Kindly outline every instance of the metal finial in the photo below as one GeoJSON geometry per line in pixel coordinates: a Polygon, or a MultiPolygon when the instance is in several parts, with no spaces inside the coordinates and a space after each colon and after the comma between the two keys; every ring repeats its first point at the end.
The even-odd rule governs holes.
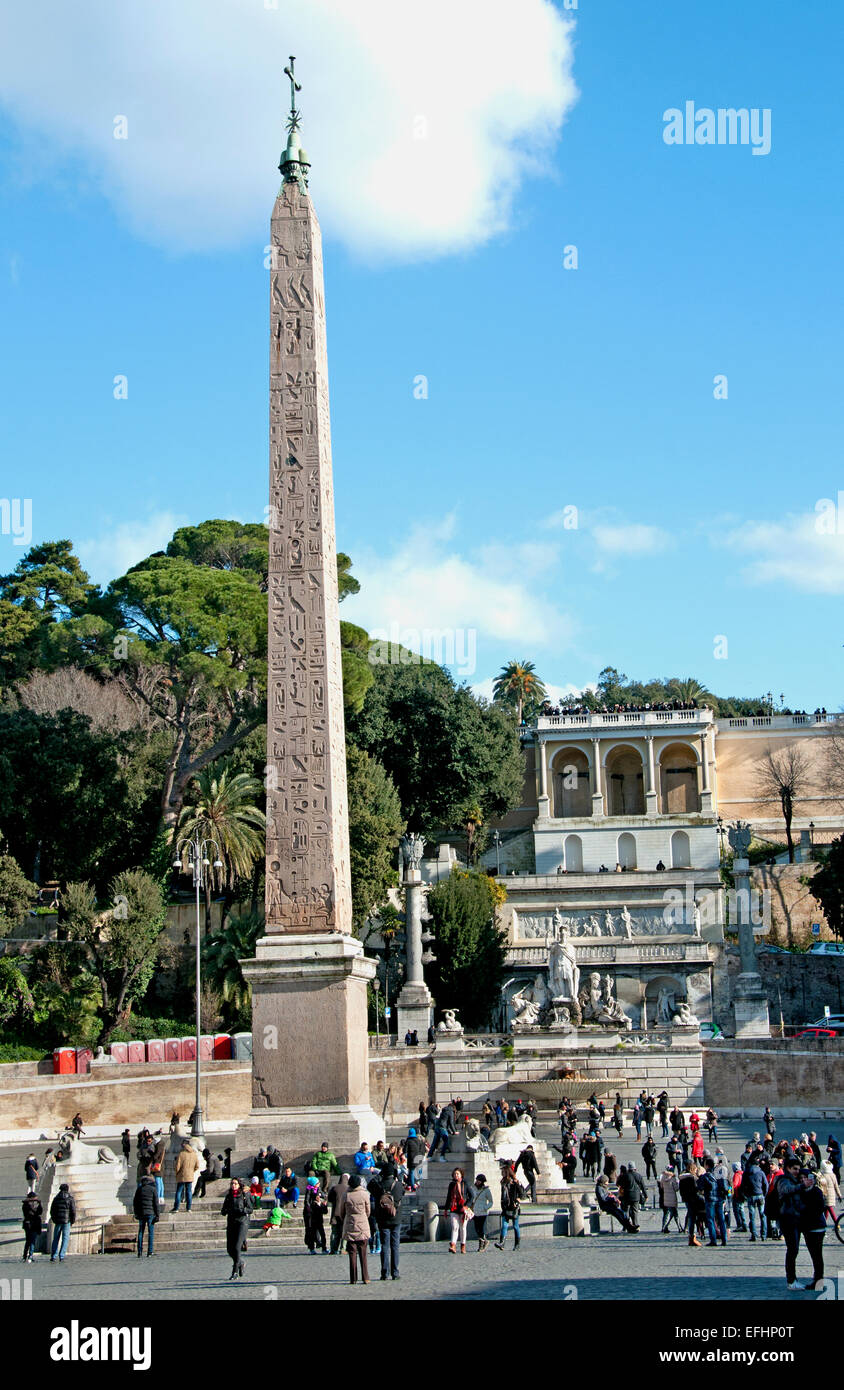
{"type": "Polygon", "coordinates": [[[301,83],[295,79],[295,56],[291,55],[289,59],[289,67],[285,67],[284,74],[290,79],[290,113],[287,123],[288,131],[298,129],[301,117],[301,113],[296,109],[296,93],[301,91],[301,83]]]}
{"type": "Polygon", "coordinates": [[[295,182],[304,193],[307,189],[308,171],[310,166],[306,153],[301,147],[299,137],[301,114],[296,105],[296,93],[301,91],[301,83],[295,79],[295,58],[292,54],[289,59],[289,66],[284,68],[284,74],[290,79],[290,112],[286,124],[288,133],[287,146],[281,157],[279,167],[285,182],[295,182]]]}

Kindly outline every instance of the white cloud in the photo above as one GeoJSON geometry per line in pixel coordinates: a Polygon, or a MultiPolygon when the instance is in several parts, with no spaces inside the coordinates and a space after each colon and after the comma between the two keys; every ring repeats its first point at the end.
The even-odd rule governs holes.
{"type": "Polygon", "coordinates": [[[476,640],[516,643],[520,650],[549,645],[560,646],[571,641],[573,621],[511,571],[503,574],[495,562],[481,555],[462,555],[449,540],[453,532],[453,520],[450,516],[438,525],[417,527],[388,554],[355,550],[355,573],[361,584],[361,593],[343,602],[343,617],[418,650],[418,645],[406,634],[442,631],[476,633],[476,640]]]}
{"type": "Polygon", "coordinates": [[[637,523],[624,524],[596,524],[592,529],[592,534],[600,551],[612,556],[629,555],[638,556],[658,553],[668,548],[672,541],[668,533],[656,526],[637,523]]]}
{"type": "MultiPolygon", "coordinates": [[[[747,561],[741,576],[754,584],[774,583],[785,584],[803,592],[825,594],[844,594],[844,519],[828,513],[790,514],[781,521],[749,521],[716,538],[716,542],[724,545],[747,561]]],[[[834,508],[830,500],[828,509],[834,508]]]]}
{"type": "Polygon", "coordinates": [[[27,139],[26,177],[53,180],[75,154],[133,230],[158,244],[186,250],[229,246],[265,237],[290,90],[281,72],[292,50],[301,80],[302,139],[312,161],[311,190],[325,228],[360,253],[378,258],[438,255],[480,244],[509,225],[514,195],[525,176],[543,170],[574,100],[572,22],[547,0],[430,0],[421,7],[390,0],[282,0],[277,9],[257,0],[181,0],[176,4],[114,4],[112,0],[41,0],[38,5],[7,8],[0,54],[0,99],[27,139]],[[128,139],[115,139],[115,118],[126,118],[128,139]]]}
{"type": "Polygon", "coordinates": [[[188,517],[168,512],[157,512],[142,520],[128,521],[104,527],[100,537],[81,541],[76,548],[81,562],[94,581],[103,585],[124,574],[131,567],[153,553],[164,549],[171,539],[176,529],[188,524],[188,517]]]}

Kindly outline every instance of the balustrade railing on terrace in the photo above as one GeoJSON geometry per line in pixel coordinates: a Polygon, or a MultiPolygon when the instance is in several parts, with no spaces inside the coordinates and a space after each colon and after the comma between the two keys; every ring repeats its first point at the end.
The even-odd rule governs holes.
{"type": "Polygon", "coordinates": [[[608,712],[593,712],[585,714],[566,714],[538,716],[535,727],[540,730],[555,728],[613,727],[650,724],[685,725],[692,723],[711,723],[714,717],[711,710],[704,708],[677,710],[651,710],[608,712]]]}

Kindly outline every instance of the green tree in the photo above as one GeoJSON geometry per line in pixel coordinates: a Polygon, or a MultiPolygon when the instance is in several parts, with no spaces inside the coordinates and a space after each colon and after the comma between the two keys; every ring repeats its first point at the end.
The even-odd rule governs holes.
{"type": "Polygon", "coordinates": [[[34,1002],[27,980],[20,968],[12,958],[2,957],[0,961],[0,1026],[20,1029],[30,1026],[34,1010],[34,1002]]]}
{"type": "Polygon", "coordinates": [[[459,1007],[463,1026],[480,1027],[486,1024],[499,1002],[505,971],[506,935],[497,926],[496,913],[504,891],[482,872],[453,869],[450,875],[432,888],[428,895],[428,909],[433,919],[436,961],[426,969],[428,982],[440,1008],[459,1007]]]}
{"type": "Polygon", "coordinates": [[[206,934],[210,933],[212,878],[216,875],[218,888],[224,873],[227,906],[233,902],[237,879],[249,879],[254,863],[264,856],[266,824],[265,812],[255,803],[263,796],[262,784],[246,772],[233,773],[224,762],[204,770],[196,780],[196,802],[182,809],[178,830],[179,841],[198,838],[216,841],[220,859],[225,866],[223,871],[211,869],[204,875],[205,885],[206,934]]]}
{"type": "Polygon", "coordinates": [[[517,708],[517,721],[520,725],[523,718],[534,715],[546,696],[546,688],[541,679],[537,676],[534,663],[527,661],[510,660],[502,669],[493,686],[493,699],[498,703],[517,708]]]}
{"type": "Polygon", "coordinates": [[[156,965],[169,955],[165,934],[165,908],[161,886],[142,870],[127,870],[117,875],[110,886],[111,907],[99,910],[93,888],[87,883],[68,883],[63,904],[69,940],[79,943],[84,950],[87,969],[97,979],[101,993],[100,1016],[105,1040],[130,1011],[133,1004],[143,998],[156,965]]]}
{"type": "Polygon", "coordinates": [[[461,825],[461,810],[469,800],[478,803],[486,821],[500,817],[522,800],[524,761],[514,720],[505,709],[474,696],[466,686],[457,686],[449,673],[435,663],[374,666],[375,680],[359,713],[350,715],[347,726],[348,740],[378,759],[394,782],[408,826],[432,839],[444,829],[461,825]]]}
{"type": "Polygon", "coordinates": [[[88,968],[84,950],[79,943],[66,941],[59,943],[49,943],[36,949],[29,958],[29,979],[35,1007],[34,1016],[37,1036],[47,1047],[62,1043],[92,1046],[98,1042],[102,1026],[99,1015],[102,999],[99,984],[88,968]]]}
{"type": "Polygon", "coordinates": [[[367,692],[373,683],[374,677],[372,665],[369,660],[370,640],[365,630],[351,623],[341,620],[340,625],[344,704],[347,715],[361,710],[367,692]]]}
{"type": "Polygon", "coordinates": [[[836,937],[844,940],[844,834],[831,842],[826,853],[825,861],[812,877],[809,886],[812,895],[820,905],[827,922],[836,937]]]}
{"type": "Polygon", "coordinates": [[[669,689],[675,693],[673,697],[687,703],[697,702],[702,704],[707,700],[712,698],[709,691],[695,677],[687,677],[683,679],[675,677],[666,683],[669,689]]]}
{"type": "Polygon", "coordinates": [[[30,549],[11,574],[0,578],[0,631],[3,635],[0,650],[0,685],[6,685],[22,678],[45,661],[48,630],[55,625],[82,614],[98,592],[74,554],[69,539],[37,545],[30,549]]]}
{"type": "Polygon", "coordinates": [[[11,930],[19,924],[35,901],[37,893],[37,886],[28,880],[15,859],[10,854],[0,854],[0,937],[8,935],[11,930]]]}
{"type": "Polygon", "coordinates": [[[249,1023],[250,1018],[251,989],[243,974],[241,962],[255,956],[256,943],[264,927],[263,917],[251,915],[229,918],[222,929],[203,944],[204,972],[209,982],[221,997],[223,1012],[230,1026],[249,1023]]]}
{"type": "Polygon", "coordinates": [[[371,913],[386,901],[390,889],[397,886],[396,850],[404,825],[399,797],[392,780],[378,761],[350,743],[347,749],[347,775],[349,818],[350,864],[354,929],[358,935],[371,913]]]}

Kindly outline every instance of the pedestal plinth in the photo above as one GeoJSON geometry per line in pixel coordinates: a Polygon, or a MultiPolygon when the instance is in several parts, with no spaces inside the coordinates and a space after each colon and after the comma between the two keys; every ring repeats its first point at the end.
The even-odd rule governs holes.
{"type": "Polygon", "coordinates": [[[236,1149],[239,1156],[272,1142],[290,1164],[311,1157],[324,1139],[340,1159],[349,1159],[365,1139],[369,1144],[384,1136],[384,1124],[370,1106],[366,984],[375,974],[375,964],[364,956],[362,943],[347,934],[305,933],[264,936],[257,943],[255,959],[243,962],[243,972],[252,987],[253,1017],[252,1109],[249,1118],[237,1126],[236,1149]]]}
{"type": "Polygon", "coordinates": [[[425,1043],[433,1017],[433,999],[427,986],[423,983],[408,983],[403,986],[397,1000],[397,1035],[401,1043],[408,1032],[416,1030],[420,1043],[425,1043]]]}
{"type": "Polygon", "coordinates": [[[736,977],[733,989],[733,1000],[735,1023],[735,1034],[736,1038],[757,1037],[770,1038],[770,1026],[768,1000],[759,975],[755,973],[743,972],[736,977]]]}

